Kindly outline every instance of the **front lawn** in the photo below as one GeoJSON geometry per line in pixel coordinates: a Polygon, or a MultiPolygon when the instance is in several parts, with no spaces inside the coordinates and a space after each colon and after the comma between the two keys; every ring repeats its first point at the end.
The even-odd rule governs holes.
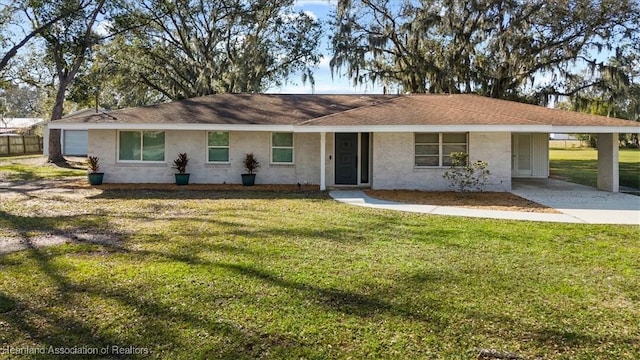
{"type": "MultiPolygon", "coordinates": [[[[149,352],[152,358],[204,359],[303,358],[381,358],[476,359],[481,349],[513,353],[529,358],[640,358],[640,267],[640,229],[636,226],[597,226],[487,220],[410,214],[362,208],[336,203],[317,191],[295,193],[178,191],[172,192],[81,189],[73,191],[0,192],[0,241],[19,238],[29,241],[58,235],[84,240],[80,243],[33,249],[0,256],[0,343],[5,348],[108,349],[111,358],[119,351],[149,352]]],[[[54,358],[46,354],[32,357],[54,358]]]]}
{"type": "MultiPolygon", "coordinates": [[[[569,181],[589,186],[597,187],[597,150],[590,148],[575,148],[573,149],[550,149],[550,174],[554,176],[567,179],[569,181]]],[[[620,185],[637,189],[640,189],[640,149],[620,149],[619,154],[619,177],[620,185]]]]}
{"type": "Polygon", "coordinates": [[[46,156],[38,155],[22,155],[20,156],[8,156],[0,157],[0,180],[6,179],[11,180],[21,180],[25,181],[51,179],[56,179],[66,177],[82,176],[87,174],[86,167],[80,166],[85,164],[71,163],[69,167],[61,167],[54,164],[48,164],[46,156]]]}

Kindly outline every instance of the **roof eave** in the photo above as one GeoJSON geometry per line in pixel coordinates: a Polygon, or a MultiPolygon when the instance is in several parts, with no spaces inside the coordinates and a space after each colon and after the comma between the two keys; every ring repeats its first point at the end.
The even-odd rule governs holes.
{"type": "Polygon", "coordinates": [[[541,125],[506,125],[502,124],[484,125],[473,124],[443,125],[301,125],[278,124],[274,125],[256,124],[175,124],[153,123],[63,123],[51,122],[47,124],[49,129],[74,130],[192,130],[219,131],[275,131],[309,133],[328,132],[462,132],[526,132],[549,133],[636,133],[640,132],[640,126],[563,126],[541,125]]]}
{"type": "Polygon", "coordinates": [[[552,126],[552,132],[557,133],[590,133],[594,134],[601,133],[640,133],[640,122],[638,126],[552,126]]]}
{"type": "Polygon", "coordinates": [[[48,124],[49,129],[74,130],[166,130],[188,130],[243,131],[281,131],[294,132],[294,125],[282,124],[269,125],[259,124],[192,124],[176,123],[172,124],[160,123],[67,123],[58,123],[52,122],[48,124]]]}
{"type": "Polygon", "coordinates": [[[294,132],[550,132],[551,126],[547,125],[497,125],[458,124],[454,125],[316,125],[297,126],[294,132]]]}

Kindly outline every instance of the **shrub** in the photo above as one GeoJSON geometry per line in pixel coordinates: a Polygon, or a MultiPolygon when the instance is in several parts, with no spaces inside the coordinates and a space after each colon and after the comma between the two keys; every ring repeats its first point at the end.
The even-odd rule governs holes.
{"type": "Polygon", "coordinates": [[[186,167],[188,163],[188,157],[186,153],[179,153],[179,154],[178,158],[174,160],[174,164],[173,168],[177,170],[179,174],[184,174],[186,171],[186,167]]]}
{"type": "Polygon", "coordinates": [[[442,176],[449,181],[449,185],[455,191],[463,193],[476,190],[477,191],[483,191],[486,183],[490,176],[490,172],[488,169],[488,163],[484,161],[469,162],[469,155],[464,152],[454,152],[450,154],[451,160],[451,165],[450,170],[446,171],[442,176]]]}
{"type": "Polygon", "coordinates": [[[257,170],[260,166],[260,165],[258,161],[253,154],[254,153],[249,153],[247,154],[246,154],[244,159],[243,162],[245,169],[246,170],[248,174],[253,174],[253,172],[257,170]]]}
{"type": "Polygon", "coordinates": [[[89,169],[91,173],[97,173],[99,170],[99,157],[95,156],[88,156],[87,160],[87,164],[89,169]]]}

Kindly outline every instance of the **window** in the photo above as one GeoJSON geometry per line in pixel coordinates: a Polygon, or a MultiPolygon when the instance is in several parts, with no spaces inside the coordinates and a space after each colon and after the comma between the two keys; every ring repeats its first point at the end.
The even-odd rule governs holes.
{"type": "Polygon", "coordinates": [[[229,132],[208,132],[208,162],[225,163],[229,163],[229,132]]]}
{"type": "Polygon", "coordinates": [[[272,138],[271,163],[293,163],[293,133],[272,133],[272,138]]]}
{"type": "Polygon", "coordinates": [[[422,167],[436,167],[449,166],[451,163],[450,154],[453,152],[467,152],[467,133],[415,133],[415,166],[422,167]]]}
{"type": "Polygon", "coordinates": [[[121,161],[165,161],[165,135],[163,131],[119,131],[119,155],[118,159],[121,161]]]}

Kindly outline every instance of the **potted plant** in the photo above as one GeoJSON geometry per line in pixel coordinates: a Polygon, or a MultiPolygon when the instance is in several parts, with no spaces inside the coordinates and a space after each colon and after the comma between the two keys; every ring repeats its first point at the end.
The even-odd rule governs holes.
{"type": "Polygon", "coordinates": [[[241,174],[243,186],[253,186],[255,183],[255,176],[254,172],[260,167],[259,163],[253,154],[254,153],[247,153],[243,160],[244,167],[247,173],[241,174]]]}
{"type": "Polygon", "coordinates": [[[189,160],[186,153],[179,153],[178,158],[174,160],[174,165],[172,168],[176,169],[179,172],[175,176],[175,181],[176,185],[187,185],[189,182],[190,173],[185,173],[186,169],[189,160]]]}
{"type": "Polygon", "coordinates": [[[88,156],[87,163],[89,171],[88,176],[88,180],[91,185],[101,185],[103,181],[104,173],[99,171],[99,157],[95,156],[88,156]]]}

